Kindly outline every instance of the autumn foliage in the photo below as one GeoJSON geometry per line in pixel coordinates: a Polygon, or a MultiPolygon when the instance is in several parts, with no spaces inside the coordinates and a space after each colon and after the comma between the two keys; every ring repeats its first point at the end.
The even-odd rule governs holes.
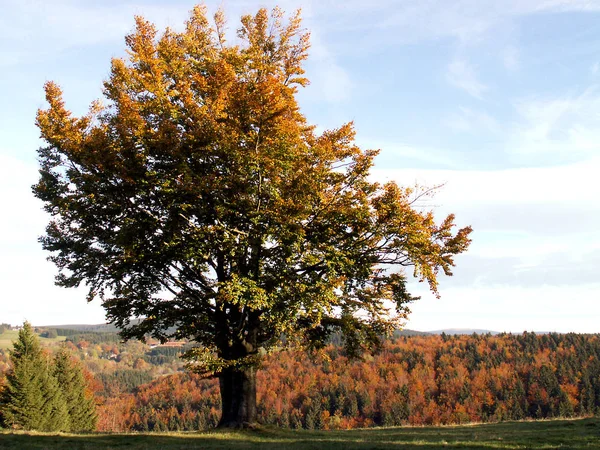
{"type": "Polygon", "coordinates": [[[451,275],[455,257],[469,249],[471,227],[456,228],[453,214],[440,218],[414,204],[423,192],[392,183],[373,183],[369,176],[378,150],[357,147],[352,122],[320,133],[302,114],[295,96],[308,82],[302,65],[308,56],[309,33],[302,28],[300,10],[287,18],[280,8],[241,17],[236,43],[227,42],[225,16],[220,10],[210,19],[204,6],[193,8],[182,32],[160,30],[140,16],[135,18],[135,30],[125,37],[127,58],[114,58],[103,91],[105,103],[93,102],[89,113],[77,118],[65,105],[61,88],[54,82],[45,83],[47,108],[38,110],[36,122],[44,145],[39,149],[40,180],[32,189],[52,218],[40,240],[58,269],[57,284],[68,288],[86,284],[89,300],[100,299],[110,321],[119,327],[125,338],[187,339],[198,344],[188,355],[192,370],[219,376],[223,410],[220,426],[249,427],[256,421],[256,369],[265,353],[281,344],[280,337],[307,347],[319,347],[334,330],[342,333],[347,352],[358,354],[379,344],[379,337],[401,325],[414,298],[407,287],[408,274],[413,274],[437,295],[440,274],[451,275]]]}
{"type": "MultiPolygon", "coordinates": [[[[424,336],[402,337],[387,341],[379,354],[360,361],[349,360],[341,347],[331,344],[315,359],[302,353],[285,351],[267,358],[258,375],[258,413],[260,422],[284,427],[318,429],[340,429],[375,426],[448,424],[593,415],[600,411],[600,335],[555,334],[543,335],[527,333],[521,335],[424,336]]],[[[137,388],[135,392],[105,399],[100,409],[99,429],[107,431],[150,430],[190,430],[211,427],[218,423],[220,403],[218,383],[193,374],[178,374],[161,378],[137,388]]]]}

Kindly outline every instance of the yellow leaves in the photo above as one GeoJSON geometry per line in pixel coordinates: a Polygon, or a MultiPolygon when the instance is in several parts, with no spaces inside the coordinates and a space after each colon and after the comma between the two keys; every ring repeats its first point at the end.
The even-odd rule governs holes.
{"type": "Polygon", "coordinates": [[[41,109],[37,111],[36,120],[36,124],[40,130],[42,138],[54,146],[64,147],[66,151],[74,154],[78,151],[83,139],[84,132],[87,128],[90,121],[90,116],[85,116],[79,119],[71,117],[71,112],[65,109],[60,87],[55,82],[46,82],[44,86],[46,94],[46,99],[50,107],[46,110],[41,109]]]}
{"type": "Polygon", "coordinates": [[[255,353],[233,360],[220,357],[215,349],[204,347],[194,347],[183,354],[182,358],[187,361],[185,366],[187,370],[203,375],[209,376],[221,373],[224,369],[235,368],[242,369],[254,367],[259,363],[263,356],[260,352],[255,353]]]}
{"type": "Polygon", "coordinates": [[[258,286],[256,282],[248,278],[238,276],[235,273],[230,280],[219,283],[219,288],[217,300],[220,304],[226,304],[237,305],[255,310],[268,309],[269,305],[269,298],[265,290],[258,286]]]}
{"type": "Polygon", "coordinates": [[[195,5],[190,12],[190,17],[186,24],[186,33],[195,37],[206,34],[205,31],[210,28],[209,23],[206,16],[207,10],[206,5],[201,4],[199,5],[195,5]],[[199,35],[198,32],[203,32],[199,35]]]}
{"type": "MultiPolygon", "coordinates": [[[[62,91],[58,85],[51,81],[49,81],[44,84],[45,96],[46,100],[50,106],[53,111],[60,112],[65,112],[64,107],[64,103],[62,99],[62,91]]],[[[66,112],[66,116],[71,113],[66,112]]]]}
{"type": "Polygon", "coordinates": [[[214,15],[214,19],[217,36],[220,48],[223,49],[226,42],[225,34],[226,26],[226,18],[223,10],[219,9],[214,15]]]}
{"type": "MultiPolygon", "coordinates": [[[[304,73],[301,64],[308,57],[309,39],[310,34],[300,29],[301,20],[300,9],[289,21],[288,27],[284,27],[282,21],[284,14],[282,10],[276,7],[271,11],[270,18],[267,9],[260,9],[255,16],[247,15],[242,17],[242,26],[238,31],[238,36],[248,43],[243,51],[248,59],[249,68],[255,73],[257,80],[264,76],[275,76],[287,86],[298,85],[304,86],[308,84],[308,80],[298,76],[304,73]]],[[[295,92],[295,87],[291,90],[295,92]]]]}
{"type": "Polygon", "coordinates": [[[89,116],[94,118],[98,116],[103,112],[104,112],[105,108],[101,100],[98,99],[93,101],[92,102],[89,108],[89,112],[88,114],[89,116]]]}
{"type": "Polygon", "coordinates": [[[153,59],[155,51],[155,46],[154,41],[156,37],[157,33],[156,27],[150,22],[139,16],[135,16],[135,32],[126,36],[125,41],[130,50],[128,51],[132,63],[137,64],[147,63],[153,59]]]}
{"type": "MultiPolygon", "coordinates": [[[[108,141],[117,135],[129,150],[145,145],[175,145],[183,132],[191,143],[217,139],[232,148],[244,146],[248,142],[284,148],[291,141],[299,144],[305,123],[294,97],[293,78],[302,73],[301,62],[307,57],[308,35],[300,29],[301,18],[299,10],[285,26],[283,10],[275,9],[269,13],[265,9],[243,19],[245,45],[239,46],[225,46],[225,16],[220,9],[214,16],[214,24],[210,24],[205,6],[195,6],[183,32],[168,30],[159,37],[155,26],[141,17],[135,17],[135,30],[125,38],[129,55],[126,60],[117,58],[112,59],[110,79],[104,83],[104,94],[112,102],[106,110],[99,103],[92,106],[88,115],[80,119],[72,119],[64,108],[60,88],[51,83],[46,86],[49,109],[38,113],[38,122],[44,139],[75,152],[92,134],[94,143],[101,142],[100,134],[105,133],[108,141]],[[282,135],[287,143],[277,142],[282,135]]],[[[262,161],[260,167],[278,177],[276,159],[262,161]]]]}
{"type": "MultiPolygon", "coordinates": [[[[79,258],[95,261],[85,269],[90,277],[103,277],[99,286],[115,274],[110,255],[103,259],[85,249],[91,235],[104,226],[99,242],[127,250],[133,272],[150,260],[159,268],[156,279],[172,273],[173,265],[198,260],[203,268],[182,271],[179,278],[159,281],[205,308],[201,318],[181,316],[182,323],[212,323],[212,312],[225,318],[213,328],[227,327],[230,339],[242,339],[249,323],[260,329],[266,342],[275,342],[281,332],[292,333],[304,328],[326,335],[323,324],[345,311],[347,320],[367,317],[374,328],[386,313],[384,300],[394,300],[399,315],[411,297],[405,292],[405,278],[392,278],[389,273],[401,266],[414,266],[416,275],[436,293],[439,268],[450,274],[452,256],[468,248],[470,227],[455,232],[453,215],[437,225],[432,213],[413,207],[422,191],[371,183],[368,178],[377,150],[363,150],[355,144],[355,129],[351,122],[317,136],[300,111],[295,96],[297,86],[307,84],[302,67],[309,45],[309,34],[301,28],[300,10],[285,23],[283,11],[262,9],[255,15],[242,18],[241,45],[225,45],[225,16],[218,10],[211,25],[203,5],[194,8],[183,32],[168,30],[159,36],[154,25],[137,16],[135,31],[126,38],[130,57],[112,60],[110,79],[104,84],[108,107],[93,103],[87,116],[74,119],[64,107],[60,89],[53,82],[45,85],[49,108],[38,112],[38,126],[50,147],[40,152],[47,171],[36,191],[58,211],[71,207],[67,220],[91,222],[90,233],[84,226],[66,229],[65,253],[72,252],[75,267],[79,258]],[[139,249],[122,243],[135,241],[123,229],[124,217],[132,221],[139,249]],[[84,244],[69,246],[81,231],[84,244]],[[70,164],[67,170],[53,170],[62,164],[70,164]]],[[[212,351],[202,357],[208,367],[222,367],[212,351]]],[[[147,290],[145,276],[140,278],[138,301],[147,290]]],[[[202,341],[214,342],[209,329],[202,341]]],[[[112,310],[125,314],[120,305],[112,310]]]]}
{"type": "Polygon", "coordinates": [[[197,62],[202,64],[204,60],[213,61],[217,58],[216,41],[214,37],[216,31],[218,41],[224,44],[224,31],[225,23],[223,15],[220,11],[215,15],[216,30],[211,27],[206,16],[206,5],[198,5],[193,8],[189,19],[186,23],[186,27],[185,32],[179,35],[179,39],[186,53],[190,57],[192,62],[197,62]]]}

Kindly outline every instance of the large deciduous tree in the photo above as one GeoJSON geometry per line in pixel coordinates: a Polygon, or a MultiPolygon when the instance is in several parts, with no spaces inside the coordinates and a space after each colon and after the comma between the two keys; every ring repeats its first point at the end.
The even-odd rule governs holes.
{"type": "Polygon", "coordinates": [[[109,78],[104,84],[105,107],[97,101],[85,117],[74,117],[64,106],[60,88],[52,82],[45,85],[48,109],[38,111],[37,122],[46,145],[39,150],[41,178],[33,190],[53,217],[41,242],[59,269],[57,283],[70,288],[86,283],[90,299],[101,298],[109,320],[121,328],[123,337],[187,338],[200,344],[190,355],[194,369],[219,376],[222,400],[222,426],[244,426],[256,420],[255,370],[262,354],[285,341],[319,347],[333,330],[342,330],[347,350],[354,354],[371,345],[404,318],[411,299],[402,267],[408,267],[436,293],[439,270],[450,276],[454,256],[468,249],[470,227],[454,231],[452,214],[437,224],[432,213],[415,207],[416,192],[391,183],[381,185],[367,179],[377,151],[357,148],[352,123],[318,134],[300,112],[295,97],[298,88],[308,84],[302,68],[309,46],[309,35],[302,30],[299,12],[286,21],[279,9],[242,17],[236,46],[225,42],[225,19],[220,11],[209,21],[204,7],[195,7],[182,33],[168,30],[159,36],[152,24],[137,16],[135,31],[126,37],[128,59],[113,59],[109,78]]]}

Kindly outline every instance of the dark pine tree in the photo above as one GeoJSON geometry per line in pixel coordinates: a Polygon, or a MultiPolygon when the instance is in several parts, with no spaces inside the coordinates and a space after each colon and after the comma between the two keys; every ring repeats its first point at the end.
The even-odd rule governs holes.
{"type": "Polygon", "coordinates": [[[50,363],[47,356],[43,353],[38,340],[29,323],[25,322],[19,334],[10,357],[12,368],[6,376],[6,383],[0,397],[0,408],[5,426],[29,430],[52,431],[65,431],[68,426],[68,416],[65,402],[61,392],[50,370],[50,363]]]}
{"type": "Polygon", "coordinates": [[[54,374],[65,400],[68,413],[69,423],[69,431],[79,432],[82,431],[91,431],[95,429],[97,418],[93,396],[90,395],[86,392],[87,386],[83,373],[81,365],[75,361],[65,349],[61,349],[54,357],[54,374]]]}

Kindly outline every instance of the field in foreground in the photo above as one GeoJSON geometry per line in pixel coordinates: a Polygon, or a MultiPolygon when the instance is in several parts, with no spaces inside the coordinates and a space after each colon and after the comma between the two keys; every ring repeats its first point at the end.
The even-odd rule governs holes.
{"type": "Polygon", "coordinates": [[[497,424],[438,427],[377,428],[342,431],[300,431],[269,428],[256,431],[236,432],[158,433],[122,434],[95,433],[83,435],[0,432],[0,449],[118,449],[125,448],[134,450],[169,449],[283,449],[287,450],[302,449],[334,449],[344,450],[367,449],[447,449],[451,448],[470,449],[600,449],[600,418],[589,419],[541,421],[537,422],[509,422],[497,424]]]}

